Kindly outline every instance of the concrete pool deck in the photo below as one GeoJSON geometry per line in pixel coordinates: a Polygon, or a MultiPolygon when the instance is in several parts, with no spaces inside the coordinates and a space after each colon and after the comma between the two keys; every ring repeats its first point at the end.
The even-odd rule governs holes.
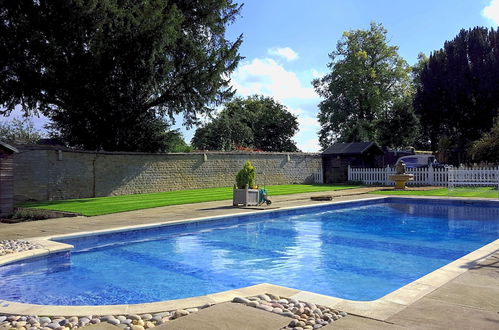
{"type": "MultiPolygon", "coordinates": [[[[333,307],[350,313],[350,316],[334,323],[326,328],[350,329],[371,328],[464,328],[482,329],[499,327],[499,256],[497,244],[490,246],[473,260],[473,254],[459,264],[451,265],[446,274],[435,277],[429,282],[423,282],[413,288],[411,297],[393,296],[383,304],[368,304],[364,311],[344,303],[333,307]],[[486,255],[490,256],[485,262],[478,265],[474,262],[486,255]],[[390,313],[385,313],[387,303],[391,309],[390,313]],[[465,269],[459,268],[467,264],[465,269]]],[[[253,212],[268,207],[254,208],[232,208],[229,201],[220,201],[158,208],[92,217],[65,218],[15,224],[0,224],[0,239],[19,239],[44,236],[52,236],[89,231],[110,229],[133,225],[143,225],[169,221],[175,221],[201,217],[210,217],[222,215],[253,212]]],[[[357,200],[361,198],[381,198],[386,196],[364,194],[376,188],[362,188],[339,191],[290,195],[272,197],[273,202],[272,206],[280,208],[322,204],[325,202],[310,202],[310,196],[327,194],[333,196],[335,202],[342,201],[357,200]]],[[[206,325],[210,317],[220,320],[220,312],[229,318],[223,322],[229,327],[220,327],[230,329],[239,328],[237,324],[230,321],[238,322],[242,316],[229,311],[233,306],[229,304],[214,309],[210,308],[171,322],[164,329],[190,329],[186,325],[198,322],[206,325]],[[228,311],[223,313],[224,307],[228,311]]],[[[324,298],[329,305],[332,299],[340,299],[305,293],[301,293],[295,290],[283,288],[282,296],[297,294],[297,299],[306,301],[314,300],[319,304],[324,298]]],[[[255,326],[247,329],[266,329],[261,323],[256,321],[255,326]]],[[[268,313],[265,319],[274,317],[283,318],[279,315],[268,313]]],[[[244,308],[241,313],[253,313],[244,308]]],[[[242,295],[246,290],[240,290],[242,295]]],[[[278,286],[276,290],[281,291],[278,286]]]]}

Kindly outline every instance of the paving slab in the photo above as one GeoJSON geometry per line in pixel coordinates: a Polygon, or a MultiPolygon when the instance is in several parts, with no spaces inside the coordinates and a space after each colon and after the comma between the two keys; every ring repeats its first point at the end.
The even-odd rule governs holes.
{"type": "Polygon", "coordinates": [[[453,282],[454,283],[473,285],[483,287],[499,287],[499,270],[492,272],[493,271],[488,272],[485,268],[480,271],[469,271],[456,278],[453,282]]]}
{"type": "Polygon", "coordinates": [[[329,324],[321,329],[326,330],[357,330],[361,329],[378,330],[382,330],[386,329],[391,330],[405,329],[407,328],[385,322],[351,315],[347,316],[329,324]]]}
{"type": "MultiPolygon", "coordinates": [[[[387,322],[412,329],[499,329],[499,315],[497,311],[495,312],[478,309],[452,303],[446,303],[439,300],[428,298],[423,298],[402,311],[387,319],[387,322]]],[[[462,302],[467,303],[466,296],[463,296],[462,302]]]]}
{"type": "Polygon", "coordinates": [[[466,273],[474,274],[478,274],[477,273],[483,276],[488,276],[496,279],[499,280],[499,249],[497,253],[482,261],[477,265],[476,265],[466,273]]]}
{"type": "Polygon", "coordinates": [[[213,330],[258,330],[269,329],[267,330],[279,329],[287,325],[293,319],[240,304],[228,302],[216,305],[203,309],[198,312],[168,322],[153,329],[162,330],[190,330],[194,329],[213,330]]]}
{"type": "Polygon", "coordinates": [[[426,298],[430,298],[438,301],[471,307],[486,311],[499,312],[499,280],[492,286],[486,287],[474,285],[463,284],[451,282],[443,286],[442,287],[426,296],[426,298]]]}

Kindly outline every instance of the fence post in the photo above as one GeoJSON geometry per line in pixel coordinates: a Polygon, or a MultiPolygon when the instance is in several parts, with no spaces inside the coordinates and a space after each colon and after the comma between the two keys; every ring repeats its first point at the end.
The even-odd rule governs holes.
{"type": "Polygon", "coordinates": [[[348,171],[347,173],[348,181],[353,181],[352,178],[351,168],[349,164],[348,166],[348,171]]]}
{"type": "Polygon", "coordinates": [[[428,173],[427,184],[430,185],[434,185],[434,169],[432,165],[429,165],[428,169],[428,173]]]}
{"type": "Polygon", "coordinates": [[[388,180],[390,173],[390,167],[388,164],[385,169],[385,178],[384,183],[387,187],[389,184],[389,178],[388,180]]]}

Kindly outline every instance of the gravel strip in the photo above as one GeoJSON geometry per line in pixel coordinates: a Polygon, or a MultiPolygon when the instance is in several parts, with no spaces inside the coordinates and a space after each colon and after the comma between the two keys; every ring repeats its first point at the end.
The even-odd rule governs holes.
{"type": "Polygon", "coordinates": [[[306,330],[319,329],[326,325],[343,317],[347,316],[347,313],[323,306],[296,300],[283,298],[272,294],[261,294],[263,295],[254,296],[246,298],[242,297],[235,297],[232,302],[240,303],[284,316],[293,318],[286,327],[281,328],[283,329],[306,330]]]}
{"type": "Polygon", "coordinates": [[[2,256],[13,253],[42,248],[40,247],[42,246],[27,241],[17,240],[4,240],[0,241],[0,256],[2,256]]]}
{"type": "Polygon", "coordinates": [[[160,325],[177,318],[185,316],[210,306],[213,304],[207,304],[198,308],[190,308],[151,314],[131,315],[114,315],[77,317],[75,316],[71,317],[55,316],[57,317],[37,316],[5,315],[0,317],[0,328],[5,327],[8,329],[25,330],[61,330],[76,329],[84,327],[88,325],[106,322],[126,330],[141,330],[153,328],[160,325]]]}

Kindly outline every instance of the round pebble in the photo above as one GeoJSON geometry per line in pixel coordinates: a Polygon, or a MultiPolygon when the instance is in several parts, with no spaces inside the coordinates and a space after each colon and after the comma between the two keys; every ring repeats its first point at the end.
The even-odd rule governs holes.
{"type": "Polygon", "coordinates": [[[170,316],[170,312],[160,312],[162,313],[157,313],[153,315],[156,316],[161,317],[161,318],[166,316],[170,316]]]}
{"type": "Polygon", "coordinates": [[[271,312],[272,310],[273,312],[273,308],[270,306],[262,304],[259,304],[261,305],[257,306],[257,308],[271,312]]]}
{"type": "Polygon", "coordinates": [[[262,300],[269,302],[273,301],[272,300],[268,295],[264,294],[260,295],[257,296],[262,300]]]}
{"type": "Polygon", "coordinates": [[[143,326],[139,325],[132,325],[131,329],[134,330],[145,330],[145,328],[143,326]]]}
{"type": "Polygon", "coordinates": [[[138,315],[128,315],[127,318],[133,320],[139,320],[142,318],[138,315]]]}
{"type": "Polygon", "coordinates": [[[186,310],[181,309],[176,311],[175,312],[174,317],[177,318],[184,316],[189,315],[189,312],[186,310]]]}
{"type": "Polygon", "coordinates": [[[259,306],[259,302],[257,301],[251,301],[247,303],[247,306],[253,307],[257,307],[259,306]]]}
{"type": "Polygon", "coordinates": [[[236,303],[248,304],[250,300],[249,300],[245,298],[241,297],[237,296],[239,297],[234,297],[232,301],[236,303]]]}

